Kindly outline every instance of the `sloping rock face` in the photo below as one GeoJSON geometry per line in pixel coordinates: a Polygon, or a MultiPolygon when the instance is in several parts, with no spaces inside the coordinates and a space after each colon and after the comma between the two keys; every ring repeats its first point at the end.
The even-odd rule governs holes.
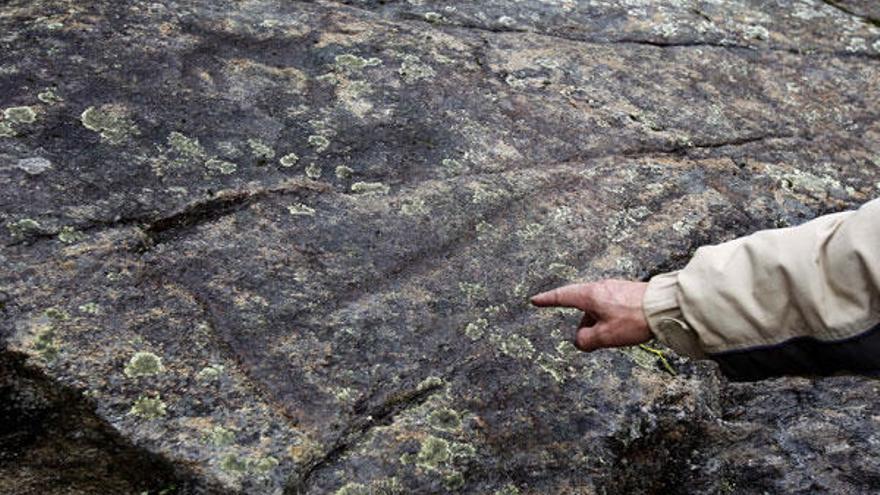
{"type": "Polygon", "coordinates": [[[727,384],[712,365],[667,357],[674,375],[651,353],[640,348],[580,354],[569,343],[576,315],[528,308],[527,295],[567,281],[614,277],[641,278],[682,266],[697,246],[855,206],[880,192],[880,31],[873,2],[653,1],[632,0],[352,1],[21,1],[0,6],[0,210],[2,339],[5,407],[0,477],[9,493],[106,493],[110,491],[297,494],[424,493],[863,493],[880,484],[877,382],[868,378],[785,379],[756,384],[727,384]],[[62,445],[78,427],[98,440],[70,450],[100,466],[139,466],[129,474],[111,467],[69,487],[41,483],[40,463],[5,454],[29,444],[34,456],[57,454],[20,433],[42,420],[62,445]],[[60,418],[65,402],[75,414],[60,418]]]}

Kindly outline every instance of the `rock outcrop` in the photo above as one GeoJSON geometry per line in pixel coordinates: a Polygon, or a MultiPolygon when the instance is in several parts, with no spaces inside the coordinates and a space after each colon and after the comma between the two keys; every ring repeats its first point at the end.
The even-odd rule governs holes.
{"type": "Polygon", "coordinates": [[[639,348],[580,354],[569,343],[576,316],[566,311],[536,311],[527,306],[527,295],[567,281],[615,277],[642,278],[682,266],[696,247],[858,205],[880,193],[880,16],[873,2],[612,0],[372,1],[213,0],[209,1],[15,1],[0,5],[0,243],[0,294],[4,414],[0,456],[0,479],[7,493],[175,493],[357,494],[364,493],[866,493],[880,484],[877,382],[869,378],[786,379],[750,384],[729,384],[710,363],[697,363],[639,348]],[[53,442],[82,459],[65,483],[48,483],[53,442]]]}

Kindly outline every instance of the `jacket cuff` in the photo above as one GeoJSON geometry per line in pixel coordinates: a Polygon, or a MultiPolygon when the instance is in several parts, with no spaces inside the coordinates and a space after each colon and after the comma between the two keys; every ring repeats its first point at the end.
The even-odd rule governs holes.
{"type": "Polygon", "coordinates": [[[679,288],[678,281],[678,271],[655,276],[649,282],[642,304],[646,319],[653,334],[660,342],[674,350],[678,354],[698,359],[707,357],[701,346],[697,334],[690,325],[686,322],[678,301],[679,288]]]}

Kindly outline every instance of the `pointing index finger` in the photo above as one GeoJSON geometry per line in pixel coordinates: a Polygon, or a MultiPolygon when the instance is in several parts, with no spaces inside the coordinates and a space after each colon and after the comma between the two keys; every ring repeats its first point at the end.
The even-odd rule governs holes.
{"type": "Polygon", "coordinates": [[[577,308],[586,311],[590,310],[588,291],[588,284],[574,284],[561,287],[535,295],[531,299],[532,304],[541,307],[564,307],[577,308]]]}

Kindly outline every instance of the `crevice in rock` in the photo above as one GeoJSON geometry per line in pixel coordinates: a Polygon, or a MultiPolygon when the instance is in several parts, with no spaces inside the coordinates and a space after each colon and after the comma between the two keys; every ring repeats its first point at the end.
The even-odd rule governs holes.
{"type": "Polygon", "coordinates": [[[194,227],[215,221],[221,218],[238,212],[249,206],[263,194],[259,192],[243,191],[223,192],[212,198],[194,203],[171,215],[152,221],[143,229],[148,239],[146,243],[151,246],[163,243],[194,227]]]}
{"type": "Polygon", "coordinates": [[[359,444],[373,427],[390,424],[399,414],[422,404],[444,386],[441,380],[401,391],[391,393],[382,402],[375,406],[369,408],[368,403],[373,399],[372,395],[363,398],[354,405],[355,418],[350,422],[332,445],[319,457],[310,463],[297,478],[289,482],[285,490],[285,495],[304,495],[308,490],[311,477],[320,469],[333,463],[359,444]]]}
{"type": "Polygon", "coordinates": [[[608,152],[601,150],[594,150],[575,152],[549,164],[542,163],[534,167],[526,166],[495,171],[468,173],[458,175],[448,180],[459,180],[463,178],[478,178],[512,174],[537,169],[548,171],[565,168],[575,164],[582,164],[588,161],[620,157],[636,158],[663,155],[685,156],[689,151],[698,150],[712,150],[727,147],[742,146],[775,139],[799,139],[799,133],[779,133],[740,137],[716,141],[704,141],[679,144],[670,143],[664,146],[640,146],[608,152]]]}
{"type": "MultiPolygon", "coordinates": [[[[499,34],[506,33],[532,34],[532,35],[558,39],[572,42],[599,45],[626,45],[649,46],[659,48],[715,48],[748,51],[758,53],[763,51],[787,53],[799,56],[821,55],[842,58],[863,58],[875,60],[880,59],[880,54],[831,50],[811,49],[803,50],[794,47],[774,46],[757,46],[717,41],[691,40],[670,41],[632,38],[594,38],[571,36],[528,29],[505,26],[491,26],[483,25],[473,22],[431,22],[412,12],[399,12],[395,20],[424,24],[437,28],[445,27],[499,34]]],[[[822,0],[826,3],[850,15],[857,17],[870,24],[880,26],[880,20],[869,17],[859,15],[846,9],[833,0],[822,0]]],[[[327,2],[343,6],[375,16],[381,16],[375,12],[368,9],[340,2],[327,2]]]]}
{"type": "Polygon", "coordinates": [[[714,141],[699,141],[674,145],[667,148],[662,147],[656,150],[641,150],[636,153],[640,154],[648,154],[658,152],[672,154],[678,154],[687,152],[691,150],[708,149],[713,149],[732,146],[741,146],[773,139],[783,139],[797,137],[794,133],[788,133],[766,134],[762,134],[751,136],[742,136],[729,139],[714,141]]]}
{"type": "MultiPolygon", "coordinates": [[[[136,250],[143,251],[174,238],[182,232],[187,231],[202,224],[209,223],[242,210],[251,205],[270,197],[299,193],[304,191],[327,192],[332,190],[331,185],[310,181],[295,181],[259,189],[237,189],[219,191],[214,197],[189,203],[174,213],[158,217],[148,214],[117,218],[113,220],[96,220],[85,223],[65,225],[81,232],[104,231],[133,226],[137,226],[143,231],[147,238],[136,250]]],[[[34,231],[3,246],[8,248],[48,240],[56,239],[61,229],[34,231]]]]}
{"type": "Polygon", "coordinates": [[[880,19],[875,18],[859,14],[850,9],[843,5],[839,2],[835,0],[822,0],[822,2],[831,7],[850,16],[854,17],[861,20],[866,23],[876,27],[880,27],[880,19]]]}
{"type": "Polygon", "coordinates": [[[311,191],[324,193],[332,191],[332,187],[328,184],[305,180],[307,181],[290,181],[274,186],[257,189],[229,190],[221,191],[211,198],[188,204],[178,211],[169,215],[150,221],[143,229],[146,239],[137,250],[145,251],[157,245],[168,241],[203,224],[211,223],[225,217],[236,213],[264,200],[278,196],[293,195],[311,191]]]}

